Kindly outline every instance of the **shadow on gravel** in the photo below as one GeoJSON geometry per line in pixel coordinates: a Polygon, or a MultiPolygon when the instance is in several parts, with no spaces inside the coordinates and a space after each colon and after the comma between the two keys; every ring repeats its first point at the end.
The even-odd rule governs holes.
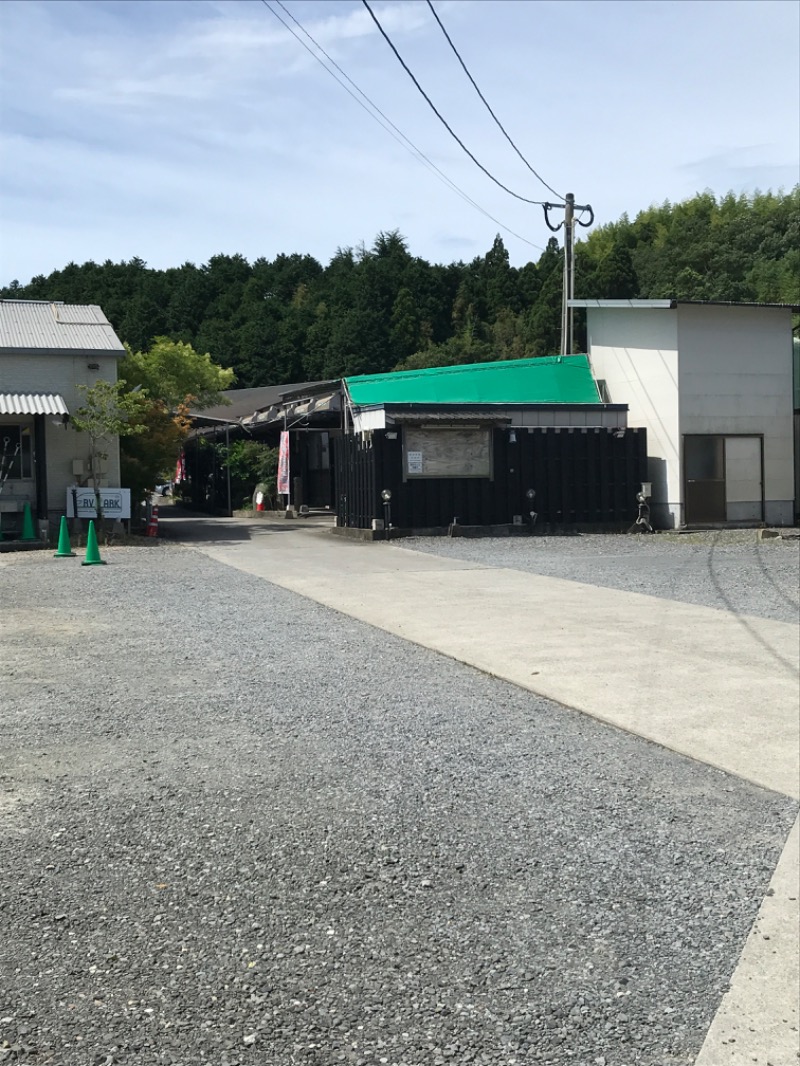
{"type": "MultiPolygon", "coordinates": [[[[795,663],[783,657],[761,636],[736,607],[727,594],[717,575],[714,565],[714,555],[717,544],[715,540],[709,547],[707,558],[707,567],[710,579],[719,597],[729,612],[733,614],[737,621],[748,633],[753,640],[760,645],[775,662],[793,678],[797,676],[797,668],[795,663]]],[[[791,603],[780,591],[772,579],[759,556],[758,561],[764,574],[785,602],[791,603]]]]}

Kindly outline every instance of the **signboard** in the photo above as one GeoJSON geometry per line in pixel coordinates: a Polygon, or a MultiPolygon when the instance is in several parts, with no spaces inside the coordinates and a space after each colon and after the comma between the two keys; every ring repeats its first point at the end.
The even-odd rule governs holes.
{"type": "Polygon", "coordinates": [[[491,432],[487,427],[441,427],[432,428],[407,426],[404,431],[406,446],[406,477],[455,478],[469,477],[492,478],[491,432]]]}
{"type": "Polygon", "coordinates": [[[422,451],[408,451],[407,456],[407,470],[408,474],[423,474],[423,455],[422,451]]]}
{"type": "MultiPolygon", "coordinates": [[[[66,513],[68,518],[76,517],[89,519],[97,518],[96,507],[96,496],[94,488],[74,486],[66,489],[66,513]],[[77,498],[77,517],[74,510],[75,494],[77,498]]],[[[109,519],[130,519],[131,515],[130,488],[101,488],[99,491],[103,516],[109,519]]]]}
{"type": "Polygon", "coordinates": [[[280,435],[279,460],[278,464],[277,485],[277,492],[280,494],[290,495],[290,466],[289,443],[289,435],[288,431],[282,431],[280,435]]]}

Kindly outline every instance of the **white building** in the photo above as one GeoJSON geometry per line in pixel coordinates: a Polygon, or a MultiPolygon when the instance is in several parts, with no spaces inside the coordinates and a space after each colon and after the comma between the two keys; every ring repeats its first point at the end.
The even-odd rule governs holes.
{"type": "Polygon", "coordinates": [[[573,300],[572,307],[587,309],[588,355],[604,401],[629,405],[629,424],[646,427],[654,522],[662,528],[732,524],[792,525],[796,512],[794,469],[798,459],[793,422],[792,316],[800,308],[789,305],[699,303],[669,300],[573,300]]]}
{"type": "MultiPolygon", "coordinates": [[[[117,361],[126,351],[99,307],[23,300],[0,300],[0,450],[6,479],[0,495],[0,528],[15,529],[26,501],[38,521],[55,521],[65,512],[67,487],[88,484],[91,474],[88,436],[76,432],[69,426],[70,414],[84,403],[85,395],[78,386],[91,386],[99,380],[117,381],[117,361]]],[[[118,439],[108,442],[108,456],[100,471],[101,485],[119,486],[120,480],[118,439]]]]}

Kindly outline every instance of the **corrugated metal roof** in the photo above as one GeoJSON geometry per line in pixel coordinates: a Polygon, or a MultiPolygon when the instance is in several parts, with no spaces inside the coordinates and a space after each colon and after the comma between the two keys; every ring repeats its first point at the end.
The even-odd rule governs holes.
{"type": "Polygon", "coordinates": [[[569,306],[575,308],[632,309],[675,309],[681,306],[705,306],[788,310],[794,313],[800,313],[800,305],[795,304],[781,303],[734,301],[697,300],[666,298],[668,299],[572,299],[568,301],[569,306]]]}
{"type": "Polygon", "coordinates": [[[37,393],[32,394],[0,393],[0,415],[33,415],[37,414],[54,415],[68,415],[69,411],[63,397],[57,394],[37,393]]]}
{"type": "Polygon", "coordinates": [[[429,404],[598,404],[600,399],[586,355],[569,355],[482,363],[382,374],[348,377],[345,384],[354,405],[429,404]]]}
{"type": "Polygon", "coordinates": [[[0,300],[0,349],[50,351],[70,351],[79,350],[121,355],[126,350],[98,305],[71,305],[42,301],[0,300]]]}
{"type": "Polygon", "coordinates": [[[233,422],[278,403],[285,392],[309,387],[302,384],[288,384],[286,385],[267,386],[225,391],[222,395],[225,403],[200,410],[191,410],[189,414],[191,418],[219,420],[233,422]]]}

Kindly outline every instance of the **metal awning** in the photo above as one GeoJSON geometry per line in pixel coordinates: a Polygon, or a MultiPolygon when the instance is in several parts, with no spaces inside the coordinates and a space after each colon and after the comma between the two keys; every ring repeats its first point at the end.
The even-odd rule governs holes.
{"type": "Polygon", "coordinates": [[[304,416],[315,413],[337,412],[341,410],[341,394],[337,391],[323,396],[313,397],[306,402],[292,409],[292,417],[304,416]]]}
{"type": "Polygon", "coordinates": [[[250,417],[242,420],[244,424],[255,425],[272,422],[280,422],[288,419],[292,421],[307,417],[312,414],[322,414],[341,411],[341,396],[340,391],[320,395],[302,398],[302,402],[292,401],[286,401],[263,410],[257,411],[250,417]]]}
{"type": "Polygon", "coordinates": [[[0,393],[0,415],[52,415],[69,416],[69,411],[65,401],[61,395],[46,393],[21,394],[13,393],[0,393]]]}

